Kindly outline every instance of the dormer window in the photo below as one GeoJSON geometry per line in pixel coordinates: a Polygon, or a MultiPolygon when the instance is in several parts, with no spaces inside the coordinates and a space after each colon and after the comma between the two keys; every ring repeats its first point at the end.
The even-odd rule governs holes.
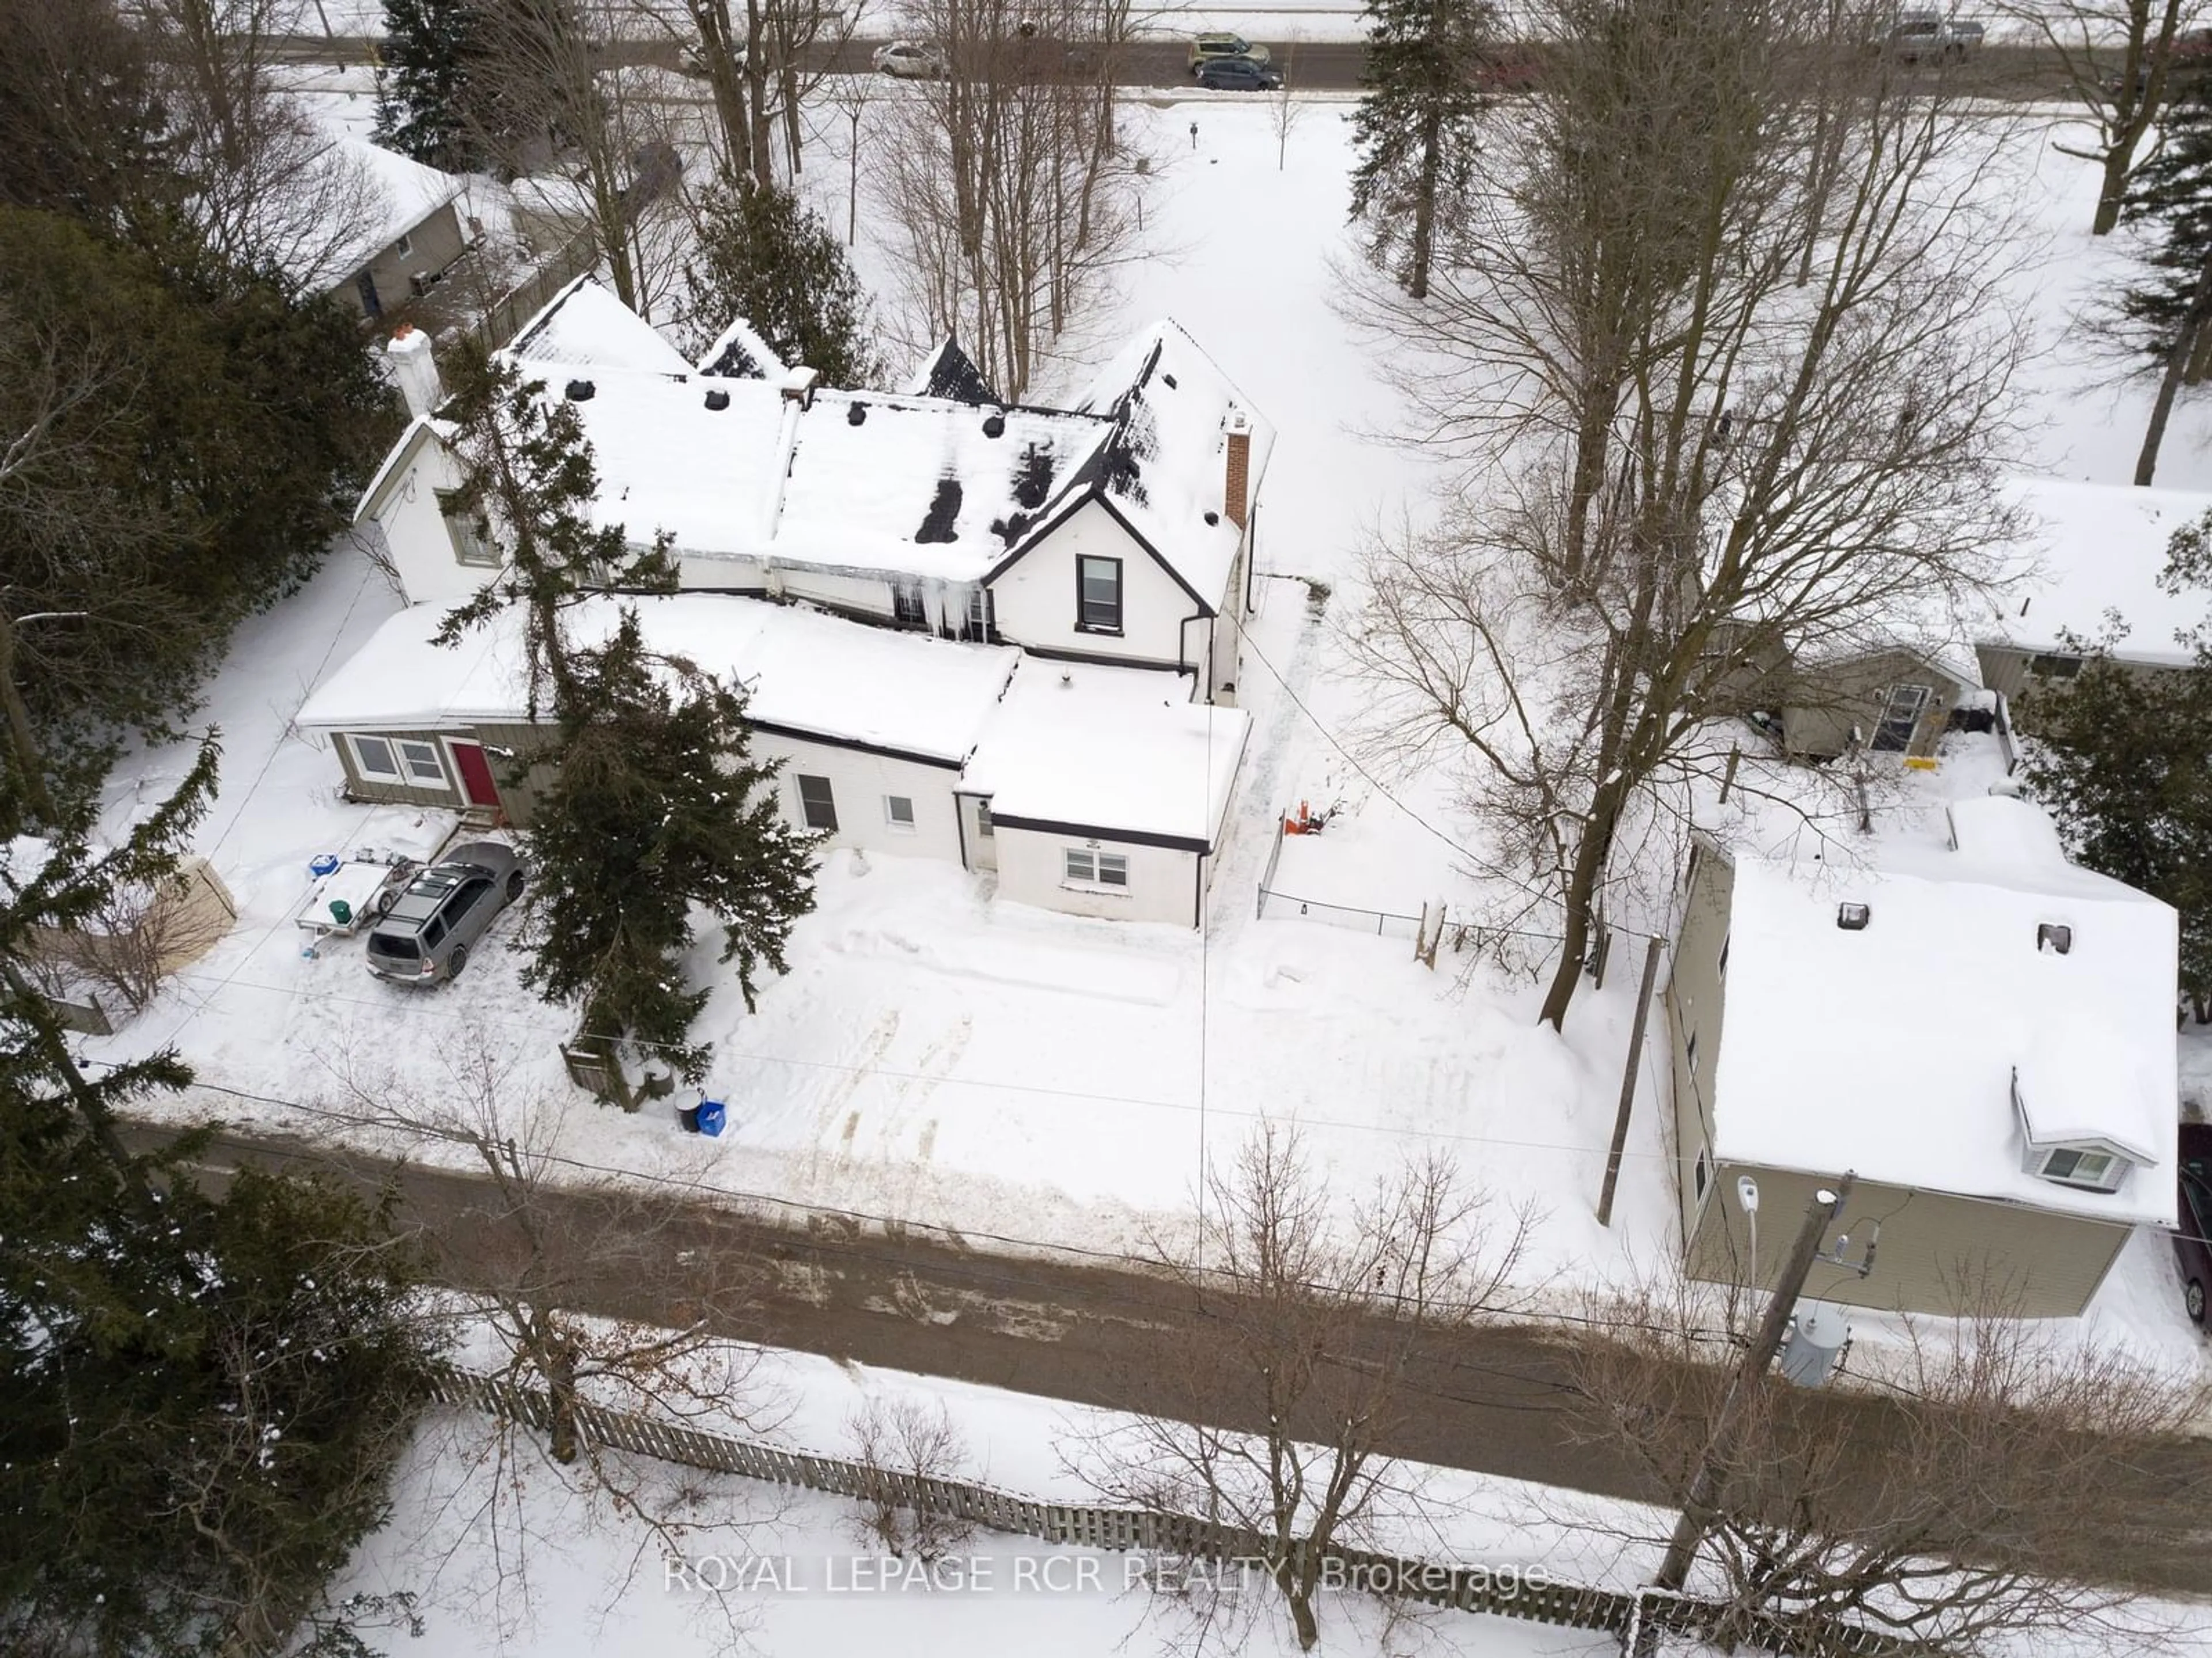
{"type": "Polygon", "coordinates": [[[2075,1146],[2060,1146],[2046,1150],[2036,1149],[2041,1161],[2040,1168],[2032,1168],[2030,1171],[2056,1183],[2108,1193],[2116,1189],[2128,1165],[2126,1160],[2106,1151],[2075,1146]]]}

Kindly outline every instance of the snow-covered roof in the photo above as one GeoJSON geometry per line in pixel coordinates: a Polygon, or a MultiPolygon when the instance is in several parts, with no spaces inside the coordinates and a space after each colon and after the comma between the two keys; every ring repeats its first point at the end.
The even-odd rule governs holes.
{"type": "Polygon", "coordinates": [[[386,489],[424,443],[434,438],[443,443],[450,443],[459,429],[453,422],[427,416],[419,416],[410,421],[361,495],[351,520],[357,525],[378,508],[386,489]]]}
{"type": "Polygon", "coordinates": [[[361,171],[368,187],[361,228],[333,259],[331,270],[323,274],[326,283],[344,280],[462,192],[464,180],[352,135],[341,133],[333,139],[336,153],[361,171]]]}
{"type": "Polygon", "coordinates": [[[696,367],[699,373],[732,378],[777,380],[787,367],[744,318],[734,319],[699,359],[696,367]]]}
{"type": "MultiPolygon", "coordinates": [[[[957,764],[969,755],[1020,655],[1011,647],[965,644],[869,627],[800,609],[724,595],[684,595],[590,600],[565,613],[573,642],[586,646],[611,635],[624,604],[635,605],[647,647],[751,687],[747,716],[757,725],[957,764]]],[[[484,722],[521,722],[526,713],[522,613],[512,606],[448,649],[430,642],[445,614],[440,606],[418,604],[386,621],[302,706],[295,723],[307,729],[360,731],[456,728],[484,722]]]]}
{"type": "Polygon", "coordinates": [[[2042,810],[2018,799],[1987,796],[1953,805],[1954,847],[1886,845],[1870,868],[1814,859],[1736,857],[1728,948],[1725,1021],[1711,1102],[1716,1158],[1990,1198],[2126,1221],[2170,1225],[2175,1200],[2170,1166],[2178,1113],[2174,1006],[2178,920],[2171,906],[2068,861],[2042,810]],[[2061,1186],[2027,1173],[2014,1078],[2037,1141],[2103,1139],[2142,1161],[2111,1194],[2061,1186]],[[2039,946],[2038,927],[2050,922],[2072,930],[2066,953],[2039,946]],[[1838,926],[1841,903],[1869,907],[1863,930],[1838,926]]]}
{"type": "Polygon", "coordinates": [[[1099,495],[1186,586],[1209,605],[1218,601],[1241,533],[1224,512],[1226,426],[1231,411],[1242,411],[1251,426],[1247,489],[1255,499],[1276,436],[1273,429],[1181,326],[1164,319],[1146,329],[1097,374],[1076,408],[1112,416],[1115,428],[1093,463],[1099,495]]]}
{"type": "Polygon", "coordinates": [[[1249,729],[1249,717],[1239,710],[1191,703],[1189,682],[1174,673],[1025,658],[962,775],[961,790],[989,796],[994,820],[1018,820],[1146,836],[1211,852],[1227,804],[1249,729]]]}
{"type": "Polygon", "coordinates": [[[558,365],[565,371],[605,367],[684,375],[692,367],[657,330],[626,306],[588,272],[567,286],[520,329],[505,352],[532,374],[538,365],[558,365]]]}
{"type": "Polygon", "coordinates": [[[2026,550],[2037,555],[2039,570],[1975,629],[1977,641],[2040,651],[2061,648],[2063,633],[2093,640],[2105,631],[2108,613],[2118,612],[2130,629],[2116,653],[2129,659],[2179,665],[2194,661],[2194,653],[2176,641],[2177,632],[2201,626],[2212,616],[2212,604],[2201,592],[2168,594],[2159,585],[2173,531],[2199,520],[2212,507],[2212,494],[2023,478],[2013,481],[2008,489],[2037,525],[2026,550]]]}

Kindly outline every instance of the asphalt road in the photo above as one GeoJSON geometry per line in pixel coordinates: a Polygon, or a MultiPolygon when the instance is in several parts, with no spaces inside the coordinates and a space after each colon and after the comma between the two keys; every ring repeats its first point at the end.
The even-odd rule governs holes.
{"type": "MultiPolygon", "coordinates": [[[[581,1311],[670,1327],[702,1320],[732,1338],[1118,1410],[1166,1409],[1158,1370],[1163,1352],[1204,1356],[1211,1314],[1171,1281],[1132,1266],[986,1251],[942,1237],[890,1231],[826,1214],[805,1230],[773,1224],[682,1194],[625,1186],[617,1191],[562,1187],[550,1194],[556,1238],[599,1241],[550,1274],[565,1302],[581,1311]],[[608,1249],[610,1235],[636,1247],[608,1249]]],[[[1588,1431],[1571,1384],[1571,1328],[1494,1324],[1437,1332],[1410,1370],[1407,1401],[1383,1448],[1397,1456],[1613,1497],[1657,1497],[1621,1446],[1588,1431]]],[[[401,1218],[430,1248],[445,1280],[468,1288],[513,1269],[511,1235],[489,1181],[456,1170],[404,1163],[260,1133],[218,1134],[200,1160],[213,1184],[243,1161],[335,1171],[370,1188],[392,1187],[401,1218]]],[[[2204,1497],[2212,1491],[2212,1444],[2199,1443],[2143,1461],[2126,1473],[2142,1523],[2124,1551],[2092,1549],[2087,1556],[2116,1579],[2166,1593],[2212,1594],[2212,1562],[2202,1547],[2204,1497]]],[[[1839,1392],[1806,1396],[1807,1430],[1877,1455],[1894,1429],[1895,1411],[1878,1398],[1839,1392]]],[[[1224,1426],[1255,1426],[1225,1387],[1194,1412],[1224,1426]]],[[[175,1131],[138,1125],[125,1134],[137,1148],[165,1143],[175,1131]]],[[[1346,1339],[1355,1363],[1361,1337],[1346,1339]]]]}
{"type": "MultiPolygon", "coordinates": [[[[2027,99],[2062,95],[2066,84],[2053,55],[2039,48],[1991,45],[1953,72],[1963,88],[1980,96],[2027,99]]],[[[1346,92],[1360,88],[1365,48],[1360,42],[1269,43],[1276,65],[1284,69],[1293,89],[1346,92]]],[[[1174,39],[1140,39],[1124,46],[1115,77],[1117,84],[1134,88],[1194,89],[1186,42],[1174,39]]],[[[274,55],[295,61],[345,64],[374,62],[377,41],[373,37],[300,34],[278,42],[274,55]]],[[[802,65],[808,72],[872,73],[872,53],[887,41],[877,39],[857,39],[809,51],[802,65]]],[[[672,70],[678,68],[678,50],[672,39],[614,42],[605,49],[607,64],[649,64],[672,70]]],[[[1036,42],[1041,57],[1050,57],[1051,42],[1036,42]]]]}

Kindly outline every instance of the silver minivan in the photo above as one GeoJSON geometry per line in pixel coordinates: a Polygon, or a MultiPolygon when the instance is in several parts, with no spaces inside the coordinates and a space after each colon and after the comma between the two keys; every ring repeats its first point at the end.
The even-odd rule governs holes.
{"type": "Polygon", "coordinates": [[[370,973],[390,981],[414,986],[434,985],[457,977],[465,967],[470,951],[501,912],[523,895],[525,873],[514,849],[496,842],[479,841],[459,846],[413,878],[376,923],[367,939],[366,959],[370,973]]]}

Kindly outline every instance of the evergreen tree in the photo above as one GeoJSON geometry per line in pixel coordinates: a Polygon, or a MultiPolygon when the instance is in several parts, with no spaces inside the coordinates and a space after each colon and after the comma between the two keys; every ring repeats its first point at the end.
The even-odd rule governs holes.
{"type": "Polygon", "coordinates": [[[527,841],[533,864],[533,957],[524,979],[551,999],[583,1001],[588,1033],[624,1036],[659,1048],[688,1080],[703,1074],[710,1050],[687,1039],[708,992],[686,986],[682,962],[693,942],[692,907],[705,908],[726,930],[720,962],[734,963],[748,1009],[754,1007],[757,969],[784,970],[784,949],[795,919],[812,909],[811,839],[782,822],[773,784],[781,762],[752,761],[742,693],[685,665],[655,658],[644,645],[635,610],[628,609],[607,644],[579,654],[572,696],[562,712],[556,783],[537,805],[527,841]]]}
{"type": "Polygon", "coordinates": [[[698,251],[683,267],[696,347],[702,351],[732,320],[741,318],[787,362],[814,367],[828,386],[860,387],[872,384],[880,372],[872,338],[866,296],[842,245],[820,218],[792,191],[758,184],[749,176],[726,171],[704,188],[693,205],[698,251]]]}
{"type": "Polygon", "coordinates": [[[1369,222],[1371,255],[1418,299],[1426,297],[1440,215],[1448,221],[1468,185],[1483,111],[1489,106],[1482,83],[1495,38],[1495,13],[1484,0],[1366,0],[1367,46],[1362,82],[1367,89],[1353,118],[1358,159],[1352,175],[1352,216],[1369,222]]]}
{"type": "MultiPolygon", "coordinates": [[[[2212,1023],[2212,653],[2202,629],[2184,641],[2197,652],[2194,671],[2140,672],[2112,659],[2112,640],[2075,642],[2089,657],[2075,677],[2023,699],[2022,714],[2035,728],[2027,775],[2034,794],[2050,808],[2079,862],[2172,903],[2180,916],[2181,990],[2192,1000],[2199,1022],[2212,1023]]],[[[2212,516],[2176,532],[2162,584],[2172,592],[2212,591],[2212,516]]]]}
{"type": "Polygon", "coordinates": [[[387,1475],[407,1432],[431,1350],[412,1306],[419,1265],[392,1240],[386,1214],[321,1181],[242,1173],[219,1199],[199,1191],[190,1172],[204,1136],[188,1136],[157,1156],[129,1151],[115,1116],[132,1099],[185,1086],[190,1074],[171,1052],[87,1076],[73,1058],[51,1007],[27,987],[23,963],[33,932],[80,923],[119,883],[161,880],[206,802],[216,762],[211,738],[180,786],[111,853],[88,850],[94,780],[57,774],[34,792],[16,758],[0,765],[0,1370],[9,1381],[0,1422],[0,1649],[173,1655],[278,1650],[302,1621],[319,1625],[327,1645],[343,1645],[351,1614],[319,1605],[323,1583],[384,1515],[387,1475]],[[36,823],[47,855],[27,860],[15,837],[36,823]]]}
{"type": "Polygon", "coordinates": [[[2138,486],[2151,483],[2172,408],[2184,386],[2198,384],[2212,368],[2212,78],[2194,72],[2173,83],[2161,120],[2161,141],[2150,159],[2140,166],[2124,203],[2124,218],[2138,228],[2138,274],[2119,294],[2121,326],[2132,344],[2161,367],[2160,382],[2134,479],[2138,486]]]}
{"type": "Polygon", "coordinates": [[[477,0],[385,0],[383,42],[377,79],[376,141],[428,165],[457,173],[483,167],[483,125],[476,84],[483,27],[477,15],[477,0]]]}
{"type": "Polygon", "coordinates": [[[568,612],[597,592],[672,593],[677,576],[668,537],[633,546],[623,525],[592,522],[599,483],[590,446],[572,404],[548,401],[511,363],[477,355],[457,364],[453,406],[465,477],[459,500],[504,556],[501,576],[447,617],[440,638],[452,644],[507,606],[524,610],[532,719],[547,705],[558,736],[550,756],[557,780],[536,805],[529,833],[533,958],[525,979],[550,1000],[582,1002],[586,1033],[665,1046],[686,1077],[702,1073],[709,1049],[687,1039],[707,993],[686,987],[682,959],[692,942],[691,908],[699,905],[721,922],[749,1007],[759,965],[780,971],[792,921],[812,907],[807,840],[781,823],[769,782],[775,767],[749,762],[743,695],[682,664],[655,658],[643,646],[635,610],[626,610],[611,640],[579,644],[568,635],[568,612]]]}

